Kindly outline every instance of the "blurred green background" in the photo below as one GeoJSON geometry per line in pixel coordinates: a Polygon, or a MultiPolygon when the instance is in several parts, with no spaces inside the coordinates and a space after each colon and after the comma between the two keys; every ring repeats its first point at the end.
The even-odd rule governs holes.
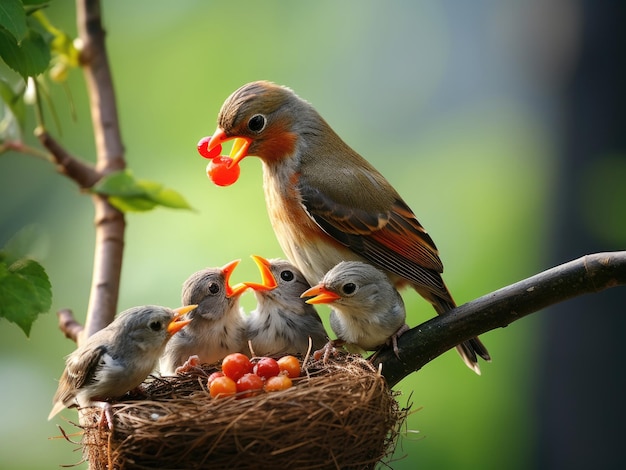
{"type": "MultiPolygon", "coordinates": [[[[444,279],[460,304],[564,261],[550,256],[551,187],[556,175],[559,140],[558,87],[573,58],[579,23],[576,2],[406,1],[231,2],[110,0],[102,2],[108,49],[116,90],[127,163],[137,177],[159,181],[183,194],[196,211],[159,210],[127,216],[126,245],[119,310],[145,303],[179,306],[181,283],[194,271],[242,257],[234,282],[259,278],[250,254],[282,256],[265,213],[259,160],[245,159],[238,183],[225,189],[214,186],[205,175],[206,162],[194,150],[198,139],[214,132],[218,110],[226,96],[246,82],[264,78],[289,86],[314,105],[343,139],[381,170],[403,196],[436,241],[446,268],[444,279]]],[[[75,346],[58,332],[54,311],[68,307],[83,321],[89,293],[94,237],[92,201],[49,165],[26,155],[0,155],[0,245],[25,225],[36,224],[41,236],[36,252],[49,273],[54,293],[52,311],[37,321],[28,340],[16,326],[0,320],[0,460],[3,468],[28,469],[52,468],[81,461],[80,451],[58,437],[57,423],[69,432],[74,428],[59,417],[46,421],[64,358],[75,346]]],[[[398,446],[393,469],[443,468],[522,469],[531,466],[537,425],[533,396],[544,313],[482,336],[494,360],[482,366],[483,376],[474,376],[452,350],[400,383],[400,404],[412,403],[414,411],[398,446]]],[[[67,82],[78,118],[73,122],[64,87],[51,85],[52,99],[62,124],[58,130],[48,112],[48,128],[74,154],[94,162],[93,137],[82,73],[74,69],[67,82]]],[[[53,0],[47,13],[54,24],[75,35],[74,2],[53,0]]],[[[414,293],[405,292],[411,327],[431,317],[435,312],[414,293]]],[[[607,237],[604,249],[617,249],[624,237],[607,237]]],[[[252,294],[245,294],[242,302],[247,311],[254,307],[252,294]]],[[[63,412],[63,418],[76,419],[75,410],[63,412]]]]}

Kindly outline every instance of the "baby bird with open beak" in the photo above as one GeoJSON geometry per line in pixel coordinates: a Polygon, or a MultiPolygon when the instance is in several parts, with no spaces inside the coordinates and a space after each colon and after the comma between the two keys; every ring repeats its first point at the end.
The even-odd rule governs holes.
{"type": "Polygon", "coordinates": [[[395,352],[398,357],[397,337],[409,329],[405,322],[406,314],[403,299],[384,273],[370,264],[356,261],[343,261],[326,273],[320,283],[302,293],[303,298],[312,297],[305,301],[310,304],[329,304],[332,309],[330,316],[330,326],[337,336],[340,344],[345,343],[347,349],[359,349],[365,351],[376,350],[391,340],[395,352]]]}
{"type": "Polygon", "coordinates": [[[248,288],[243,283],[230,287],[229,280],[240,260],[235,260],[220,268],[207,268],[193,274],[184,282],[182,290],[182,301],[184,305],[197,304],[197,308],[188,315],[194,320],[186,331],[182,332],[168,344],[160,361],[160,370],[163,375],[172,375],[198,364],[218,362],[230,353],[247,351],[245,336],[245,318],[239,306],[239,297],[248,288]]]}
{"type": "Polygon", "coordinates": [[[313,351],[322,347],[329,341],[324,326],[314,307],[304,302],[301,296],[310,286],[298,269],[286,260],[275,259],[269,260],[259,256],[252,256],[262,275],[262,283],[244,283],[254,291],[258,303],[256,308],[249,316],[247,326],[247,336],[256,355],[260,356],[294,354],[306,354],[309,348],[309,338],[311,338],[313,351]]]}
{"type": "Polygon", "coordinates": [[[47,419],[51,419],[65,407],[100,405],[111,429],[112,421],[109,411],[110,406],[105,400],[120,397],[139,386],[154,369],[162,352],[173,335],[190,323],[190,319],[182,319],[182,315],[193,310],[197,306],[191,305],[173,310],[165,307],[150,305],[130,308],[121,313],[108,326],[92,335],[79,347],[66,358],[66,366],[53,399],[54,405],[47,419]]]}

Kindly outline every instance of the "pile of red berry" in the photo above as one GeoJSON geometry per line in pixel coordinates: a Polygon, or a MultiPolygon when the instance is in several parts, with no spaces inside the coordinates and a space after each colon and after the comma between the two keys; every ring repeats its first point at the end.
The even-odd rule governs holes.
{"type": "Polygon", "coordinates": [[[253,362],[246,356],[240,353],[233,353],[225,357],[222,362],[222,371],[212,373],[208,379],[209,392],[212,397],[223,397],[237,394],[238,397],[250,397],[265,392],[284,390],[292,386],[292,379],[300,376],[300,362],[296,357],[288,355],[277,360],[267,357],[263,357],[253,362]]]}
{"type": "Polygon", "coordinates": [[[207,136],[202,138],[197,145],[198,152],[203,157],[211,160],[207,166],[207,174],[213,183],[219,186],[228,186],[237,181],[240,173],[240,169],[238,165],[232,165],[233,161],[230,157],[220,155],[222,148],[220,144],[209,151],[208,147],[211,137],[207,136]]]}

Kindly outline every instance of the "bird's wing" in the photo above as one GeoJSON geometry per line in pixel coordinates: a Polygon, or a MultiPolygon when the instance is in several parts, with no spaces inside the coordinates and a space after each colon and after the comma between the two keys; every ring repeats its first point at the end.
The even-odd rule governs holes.
{"type": "Polygon", "coordinates": [[[376,175],[371,175],[360,180],[358,190],[346,196],[348,192],[339,190],[341,183],[336,181],[310,181],[303,177],[300,178],[299,187],[303,206],[308,214],[328,235],[378,266],[413,282],[439,290],[443,288],[443,283],[439,274],[444,270],[434,243],[405,202],[394,192],[391,199],[388,191],[384,189],[373,176],[383,177],[376,175]]]}
{"type": "Polygon", "coordinates": [[[91,349],[87,350],[78,356],[68,364],[66,369],[67,373],[67,379],[72,388],[79,389],[86,385],[89,385],[94,379],[100,367],[102,367],[104,360],[104,356],[107,352],[106,346],[101,345],[91,349]]]}

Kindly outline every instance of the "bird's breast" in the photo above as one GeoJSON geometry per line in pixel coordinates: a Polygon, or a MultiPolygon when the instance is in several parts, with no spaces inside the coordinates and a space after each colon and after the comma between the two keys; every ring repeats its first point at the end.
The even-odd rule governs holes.
{"type": "Polygon", "coordinates": [[[363,260],[362,258],[335,240],[323,231],[307,213],[303,206],[301,196],[298,190],[298,175],[295,171],[290,174],[281,174],[264,167],[264,187],[267,209],[271,224],[280,245],[285,255],[303,274],[309,283],[313,285],[319,281],[327,271],[343,260],[363,260]]]}

